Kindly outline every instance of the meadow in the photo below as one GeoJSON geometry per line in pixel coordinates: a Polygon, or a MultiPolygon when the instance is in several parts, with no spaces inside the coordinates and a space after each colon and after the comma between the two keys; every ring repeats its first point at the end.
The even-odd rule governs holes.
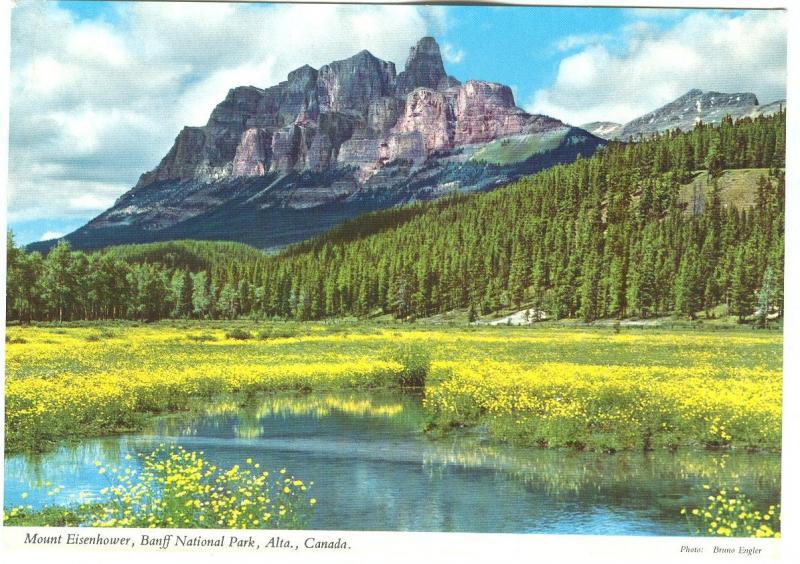
{"type": "MultiPolygon", "coordinates": [[[[231,404],[233,410],[253,396],[269,398],[270,392],[323,392],[306,409],[362,412],[371,408],[358,402],[337,403],[337,395],[348,390],[406,389],[421,400],[424,415],[418,423],[432,440],[468,429],[479,430],[495,442],[531,447],[606,452],[656,450],[691,452],[708,448],[722,451],[781,451],[782,337],[780,332],[686,326],[677,329],[540,325],[531,327],[441,326],[427,324],[287,323],[166,321],[157,323],[82,323],[6,327],[6,454],[48,451],[62,442],[140,430],[152,415],[178,411],[197,411],[231,404]]],[[[12,507],[3,513],[6,524],[84,524],[108,526],[303,528],[316,502],[302,479],[257,469],[249,460],[225,469],[205,462],[202,452],[189,452],[166,445],[143,455],[143,470],[134,476],[111,468],[110,501],[89,500],[78,507],[12,507]]],[[[685,507],[689,530],[711,535],[777,536],[780,504],[757,509],[744,494],[722,484],[706,506],[685,507]]]]}
{"type": "Polygon", "coordinates": [[[424,405],[429,415],[425,428],[432,436],[464,427],[482,426],[497,440],[516,444],[612,451],[636,449],[700,447],[780,450],[782,337],[778,332],[723,330],[718,331],[565,327],[439,327],[431,325],[219,322],[165,322],[153,324],[79,324],[72,326],[8,327],[6,350],[6,452],[46,450],[62,440],[136,430],[148,414],[187,409],[194,398],[276,391],[364,389],[424,385],[424,405]]]}

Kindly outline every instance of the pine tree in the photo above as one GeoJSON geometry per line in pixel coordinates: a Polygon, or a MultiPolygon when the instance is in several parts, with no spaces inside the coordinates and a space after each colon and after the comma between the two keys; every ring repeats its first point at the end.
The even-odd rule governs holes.
{"type": "Polygon", "coordinates": [[[715,179],[721,174],[724,162],[722,157],[720,154],[719,140],[715,137],[712,141],[705,158],[705,167],[708,171],[710,178],[715,179]]]}
{"type": "Polygon", "coordinates": [[[767,328],[768,317],[771,311],[775,292],[775,283],[774,274],[771,267],[768,267],[764,273],[761,287],[758,293],[758,308],[756,314],[756,325],[763,328],[767,328]]]}
{"type": "Polygon", "coordinates": [[[694,246],[691,246],[689,250],[684,254],[676,281],[675,294],[675,301],[676,313],[686,314],[690,319],[695,319],[697,312],[702,308],[704,287],[701,276],[698,259],[698,255],[694,246]]]}
{"type": "Polygon", "coordinates": [[[731,292],[731,309],[734,314],[738,316],[739,322],[743,322],[748,315],[752,312],[753,304],[753,294],[750,288],[749,276],[745,249],[742,246],[737,254],[733,272],[731,292]]]}

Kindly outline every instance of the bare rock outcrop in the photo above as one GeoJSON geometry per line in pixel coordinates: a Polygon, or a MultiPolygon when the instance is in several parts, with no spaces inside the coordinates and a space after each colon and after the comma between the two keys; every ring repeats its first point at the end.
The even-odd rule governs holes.
{"type": "Polygon", "coordinates": [[[381,97],[370,102],[367,115],[365,136],[378,138],[385,137],[396,124],[398,120],[404,111],[404,100],[394,97],[381,97]]]}
{"type": "Polygon", "coordinates": [[[396,78],[394,63],[382,61],[368,51],[364,50],[346,60],[336,61],[324,66],[319,70],[317,84],[317,93],[320,111],[334,111],[338,112],[353,111],[366,115],[370,102],[378,98],[391,95],[394,91],[396,78]]]}
{"type": "Polygon", "coordinates": [[[360,168],[365,167],[373,166],[377,164],[379,160],[379,147],[380,143],[379,139],[361,138],[346,140],[340,147],[337,158],[338,165],[352,165],[360,168]]]}
{"type": "Polygon", "coordinates": [[[496,138],[520,133],[531,116],[515,106],[513,94],[509,87],[501,84],[472,80],[459,87],[454,110],[456,122],[455,137],[455,144],[462,145],[490,141],[496,138]]]}
{"type": "Polygon", "coordinates": [[[249,127],[247,123],[250,116],[256,114],[260,103],[264,95],[264,90],[251,86],[234,88],[230,90],[225,100],[216,106],[211,115],[205,128],[209,142],[204,146],[204,157],[210,166],[222,166],[232,161],[234,157],[244,131],[249,127]]]}
{"type": "Polygon", "coordinates": [[[272,137],[265,128],[249,128],[242,135],[241,140],[237,148],[233,161],[232,177],[253,176],[259,176],[264,175],[269,168],[269,162],[271,157],[272,147],[272,137]]]}
{"type": "Polygon", "coordinates": [[[272,150],[273,158],[270,170],[282,172],[287,172],[293,169],[304,153],[302,143],[304,135],[301,126],[295,124],[291,124],[274,132],[272,139],[272,150]]]}
{"type": "Polygon", "coordinates": [[[418,132],[422,137],[427,153],[451,148],[453,143],[455,119],[452,105],[444,94],[428,88],[417,88],[410,93],[406,100],[404,115],[398,123],[395,129],[397,133],[405,133],[418,132]]]}
{"type": "Polygon", "coordinates": [[[176,179],[180,180],[193,177],[198,167],[203,163],[206,141],[206,133],[203,128],[186,126],[181,131],[176,138],[172,147],[154,170],[142,174],[134,189],[135,190],[155,182],[176,179]]]}
{"type": "Polygon", "coordinates": [[[419,132],[412,132],[408,133],[399,133],[390,135],[386,141],[381,144],[379,152],[379,161],[383,164],[398,160],[410,161],[417,164],[423,161],[427,158],[428,154],[423,134],[419,132]]]}
{"type": "Polygon", "coordinates": [[[398,160],[420,164],[432,155],[446,153],[460,146],[491,141],[497,138],[537,129],[536,119],[515,106],[512,92],[507,86],[481,81],[469,81],[463,84],[446,74],[439,47],[432,37],[424,37],[411,49],[403,71],[397,76],[394,63],[384,61],[364,50],[351,57],[325,65],[318,70],[306,65],[289,72],[287,80],[266,89],[244,86],[231,89],[224,100],[214,108],[205,127],[184,127],[167,154],[154,170],[142,175],[135,190],[156,181],[213,181],[306,171],[323,173],[333,168],[353,169],[361,182],[387,163],[398,160]]]}

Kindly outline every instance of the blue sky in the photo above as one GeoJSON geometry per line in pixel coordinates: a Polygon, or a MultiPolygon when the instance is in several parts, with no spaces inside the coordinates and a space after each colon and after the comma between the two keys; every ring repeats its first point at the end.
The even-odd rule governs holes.
{"type": "Polygon", "coordinates": [[[68,10],[79,19],[86,20],[104,19],[108,21],[113,22],[117,20],[116,2],[87,1],[59,0],[58,4],[63,9],[68,10]]]}
{"type": "Polygon", "coordinates": [[[452,23],[443,35],[443,40],[457,46],[466,53],[461,64],[447,66],[461,79],[476,77],[515,86],[518,102],[529,97],[537,90],[552,82],[564,53],[557,48],[558,40],[572,35],[587,34],[611,34],[628,20],[625,10],[596,8],[592,9],[548,8],[533,9],[522,7],[494,8],[482,7],[476,8],[454,9],[451,18],[452,23]]]}
{"type": "Polygon", "coordinates": [[[12,13],[9,224],[22,244],[70,232],[108,207],[166,152],[183,124],[202,125],[213,107],[233,85],[248,84],[265,87],[282,80],[289,71],[307,62],[316,67],[366,48],[402,69],[409,47],[424,35],[433,35],[441,45],[448,72],[461,80],[482,79],[511,85],[518,105],[533,113],[545,113],[576,125],[595,120],[627,121],[694,88],[755,92],[765,103],[785,96],[785,22],[781,12],[623,9],[601,8],[251,5],[84,2],[23,2],[12,13]]]}

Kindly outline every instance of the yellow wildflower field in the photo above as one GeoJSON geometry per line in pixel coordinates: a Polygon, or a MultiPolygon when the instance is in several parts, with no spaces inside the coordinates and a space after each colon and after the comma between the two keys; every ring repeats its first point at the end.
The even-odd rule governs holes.
{"type": "Polygon", "coordinates": [[[428,431],[443,432],[458,426],[484,425],[495,438],[521,444],[610,450],[691,446],[780,449],[782,337],[779,333],[747,330],[711,331],[626,330],[617,332],[607,328],[574,328],[452,327],[314,323],[298,325],[258,323],[167,322],[149,325],[119,324],[79,326],[8,327],[6,350],[6,451],[41,450],[61,440],[137,429],[146,414],[187,408],[191,398],[282,390],[326,390],[396,386],[410,368],[398,348],[411,347],[424,351],[427,370],[423,402],[430,413],[428,431]],[[249,338],[232,337],[231,326],[243,330],[249,338]]]}

